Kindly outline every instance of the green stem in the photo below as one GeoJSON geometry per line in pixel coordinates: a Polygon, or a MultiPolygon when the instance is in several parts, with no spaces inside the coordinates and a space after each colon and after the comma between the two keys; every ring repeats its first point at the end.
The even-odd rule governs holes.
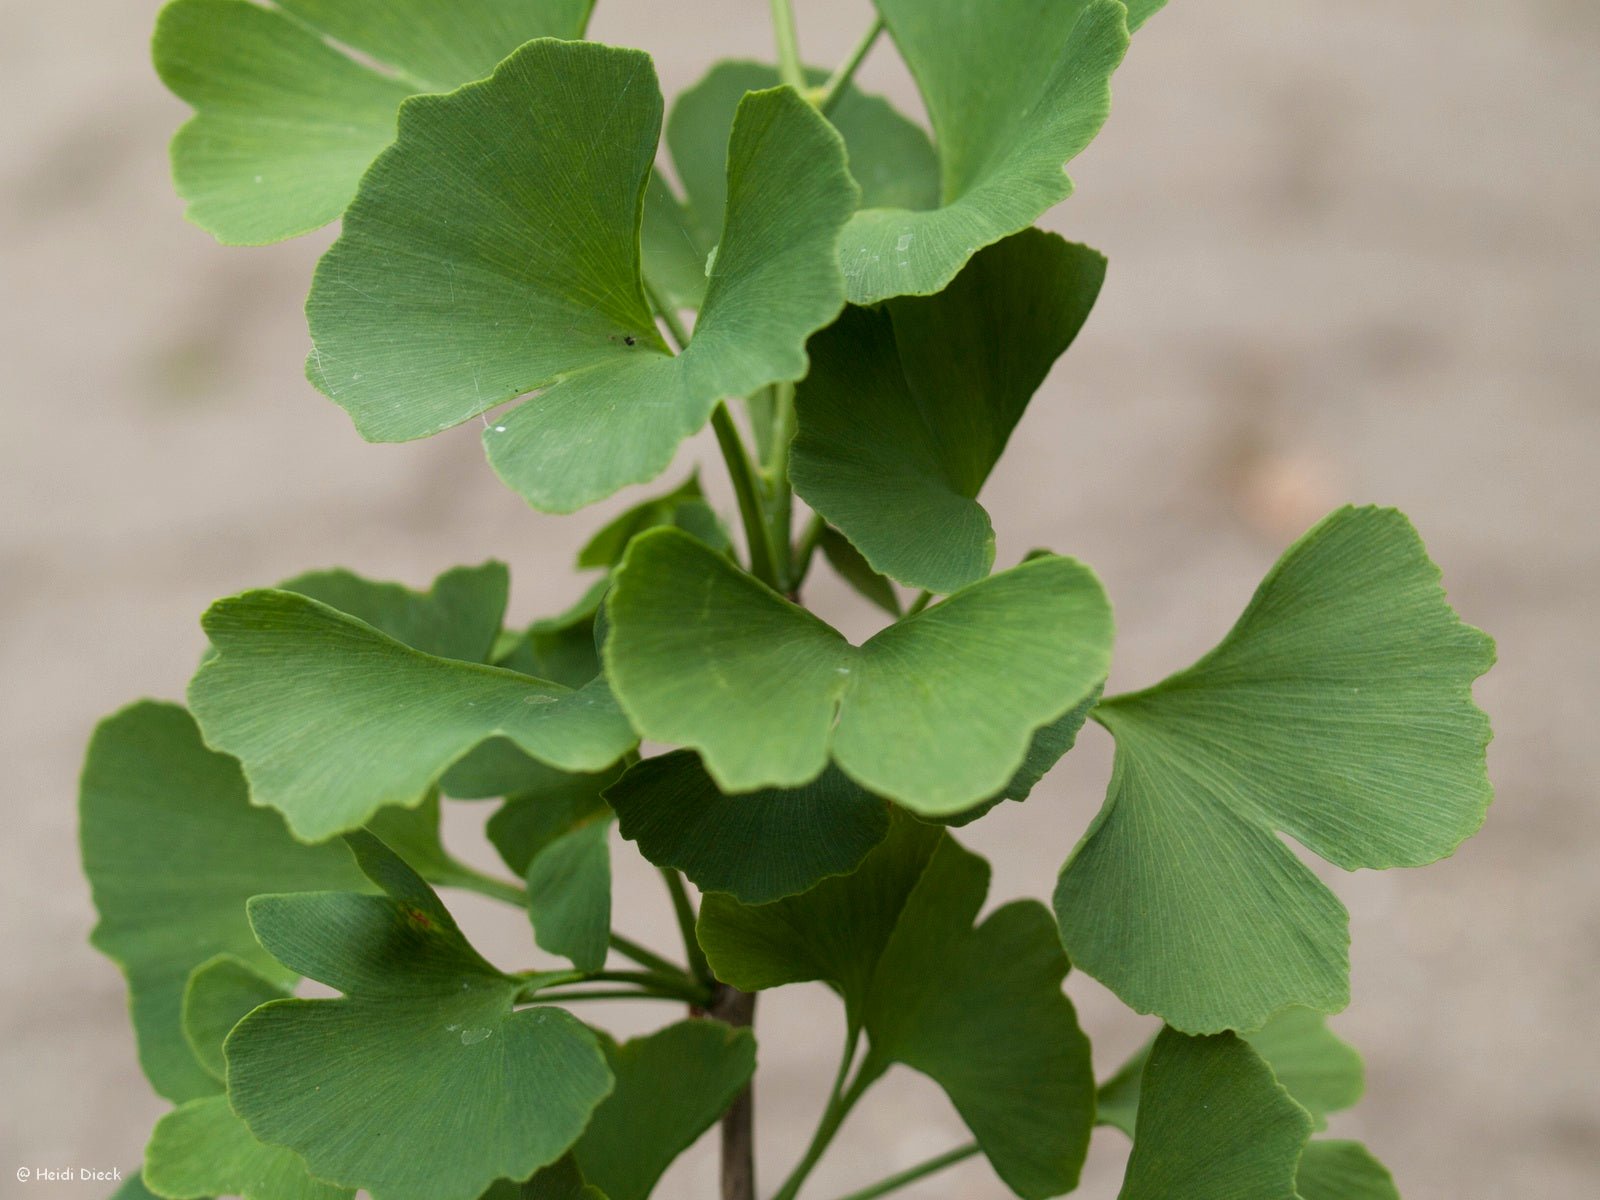
{"type": "Polygon", "coordinates": [[[696,935],[696,914],[681,875],[674,869],[662,868],[661,873],[669,892],[694,978],[709,989],[716,982],[696,935]]]}
{"type": "Polygon", "coordinates": [[[769,0],[778,54],[780,79],[804,94],[805,80],[799,52],[797,27],[794,13],[790,0],[769,0]]]}
{"type": "Polygon", "coordinates": [[[614,932],[609,939],[612,949],[642,966],[661,974],[672,975],[688,980],[693,978],[686,969],[673,963],[636,942],[614,932]]]}
{"type": "Polygon", "coordinates": [[[947,1152],[916,1166],[907,1169],[868,1187],[849,1194],[839,1200],[871,1200],[899,1189],[950,1166],[963,1161],[979,1153],[980,1147],[974,1142],[947,1152]]]}
{"type": "Polygon", "coordinates": [[[726,404],[720,401],[712,415],[712,425],[733,484],[748,543],[751,573],[776,590],[781,590],[758,482],[747,452],[726,404]]]}
{"type": "Polygon", "coordinates": [[[794,1200],[809,1175],[826,1151],[848,1114],[882,1072],[861,1070],[847,1087],[845,1083],[855,1058],[861,1035],[860,1027],[852,1025],[847,1036],[843,1055],[827,1102],[817,1128],[804,1155],[772,1200],[794,1200]]]}
{"type": "Polygon", "coordinates": [[[795,549],[792,587],[797,588],[808,575],[811,563],[819,545],[827,524],[820,514],[813,513],[795,549]]]}
{"type": "Polygon", "coordinates": [[[793,555],[791,551],[793,494],[789,479],[790,446],[794,437],[796,421],[793,383],[774,384],[773,426],[769,459],[764,465],[764,474],[772,503],[769,530],[769,546],[774,555],[781,591],[790,592],[795,582],[793,555]]]}
{"type": "Polygon", "coordinates": [[[679,994],[640,989],[610,989],[565,991],[560,989],[536,993],[536,999],[542,1002],[564,1002],[618,1000],[625,999],[667,1001],[682,1005],[685,999],[679,994]]]}
{"type": "Polygon", "coordinates": [[[904,615],[908,617],[914,616],[927,608],[933,597],[932,593],[928,591],[922,591],[907,608],[904,615]]]}
{"type": "Polygon", "coordinates": [[[886,27],[880,15],[868,30],[850,55],[833,73],[826,82],[816,103],[817,108],[826,117],[836,105],[861,64],[873,47],[886,27]]]}
{"type": "Polygon", "coordinates": [[[660,295],[647,280],[642,280],[647,299],[656,314],[665,326],[674,344],[674,349],[680,352],[687,346],[690,340],[690,335],[681,322],[675,311],[660,295]]]}

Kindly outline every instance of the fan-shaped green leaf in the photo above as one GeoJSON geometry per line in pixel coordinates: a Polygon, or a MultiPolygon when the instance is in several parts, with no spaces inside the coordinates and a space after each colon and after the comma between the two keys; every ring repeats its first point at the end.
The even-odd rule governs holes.
{"type": "Polygon", "coordinates": [[[1118,740],[1107,803],[1064,868],[1055,898],[1063,939],[1075,962],[1134,1006],[1185,1030],[1253,1029],[1289,1004],[1335,1012],[1348,1002],[1347,917],[1341,905],[1276,836],[1280,831],[1345,869],[1419,865],[1447,855],[1481,824],[1492,792],[1483,768],[1489,722],[1471,701],[1471,684],[1494,660],[1491,640],[1455,617],[1439,585],[1439,574],[1406,517],[1392,509],[1341,509],[1285,552],[1224,642],[1194,666],[1145,691],[1102,701],[1094,715],[1118,740]]]}
{"type": "Polygon", "coordinates": [[[222,1046],[227,1035],[240,1019],[260,1005],[289,995],[289,990],[278,981],[264,975],[235,955],[222,954],[198,966],[189,977],[182,1000],[181,1020],[184,1036],[196,1058],[220,1082],[225,1079],[225,1067],[222,1046]]]}
{"type": "Polygon", "coordinates": [[[358,887],[362,880],[340,847],[307,847],[292,839],[278,814],[252,807],[236,761],[206,748],[190,715],[177,705],[145,701],[103,720],[90,742],[80,792],[80,832],[84,867],[100,919],[90,940],[119,965],[127,978],[141,1065],[158,1093],[178,1102],[215,1093],[221,1086],[196,1058],[183,1034],[182,1003],[192,970],[219,954],[231,954],[280,985],[294,979],[258,946],[247,921],[244,902],[253,894],[280,888],[358,887]]]}
{"type": "Polygon", "coordinates": [[[302,1160],[290,1150],[260,1143],[229,1106],[227,1097],[219,1095],[188,1101],[163,1117],[157,1124],[146,1152],[144,1172],[149,1189],[170,1200],[199,1200],[213,1196],[235,1196],[245,1200],[348,1200],[355,1192],[313,1179],[302,1160]]]}
{"type": "Polygon", "coordinates": [[[610,569],[620,562],[632,538],[652,528],[668,525],[682,529],[718,550],[728,551],[732,544],[726,530],[706,501],[696,473],[671,492],[644,501],[626,510],[596,533],[580,551],[577,562],[579,568],[610,569]]]}
{"type": "Polygon", "coordinates": [[[608,837],[611,826],[610,814],[596,815],[557,835],[532,858],[526,870],[529,911],[537,943],[548,952],[569,959],[578,970],[595,971],[603,968],[609,948],[611,925],[611,876],[608,837]]]}
{"type": "Polygon", "coordinates": [[[305,573],[279,585],[279,590],[298,593],[365,622],[389,636],[427,654],[479,663],[488,662],[500,633],[509,594],[509,575],[503,563],[490,562],[478,567],[453,568],[439,576],[428,591],[422,594],[400,584],[372,581],[342,569],[305,573]]]}
{"type": "MultiPolygon", "coordinates": [[[[757,62],[729,60],[715,64],[704,78],[675,99],[665,130],[675,173],[683,185],[684,199],[680,201],[659,174],[653,179],[644,209],[645,271],[657,288],[679,308],[697,308],[705,295],[705,263],[718,244],[727,192],[728,139],[736,111],[745,94],[779,86],[777,68],[757,62]]],[[[939,203],[938,162],[925,132],[882,99],[847,85],[828,117],[845,141],[851,173],[861,189],[860,205],[870,208],[928,209],[939,203]]],[[[805,73],[812,87],[825,82],[828,72],[812,68],[805,73]]]]}
{"type": "Polygon", "coordinates": [[[1310,1119],[1273,1078],[1271,1070],[1247,1043],[1231,1034],[1190,1038],[1169,1028],[1158,1035],[1143,1073],[1134,1143],[1119,1200],[1295,1200],[1295,1168],[1310,1132],[1310,1119]]]}
{"type": "Polygon", "coordinates": [[[608,1040],[604,1047],[617,1084],[599,1108],[572,1152],[584,1178],[603,1191],[610,1200],[645,1200],[669,1165],[715,1123],[750,1079],[755,1067],[756,1045],[749,1031],[702,1019],[682,1022],[619,1045],[608,1040]]]}
{"type": "Polygon", "coordinates": [[[790,470],[796,491],[859,549],[873,569],[910,586],[946,595],[986,575],[994,561],[994,533],[987,514],[976,499],[1033,394],[1085,322],[1104,278],[1105,260],[1098,253],[1039,230],[1027,230],[979,252],[944,291],[933,297],[904,297],[877,309],[853,308],[811,341],[812,370],[795,394],[798,424],[790,470]]]}
{"type": "Polygon", "coordinates": [[[240,759],[254,803],[279,808],[298,837],[316,841],[359,827],[386,806],[414,807],[422,802],[447,768],[488,737],[505,737],[531,756],[563,770],[594,771],[611,764],[633,744],[633,736],[601,680],[577,691],[498,668],[439,658],[408,647],[362,622],[299,594],[259,590],[216,603],[202,621],[217,655],[200,669],[190,686],[191,704],[210,744],[240,759]]]}
{"type": "MultiPolygon", "coordinates": [[[[1275,1078],[1311,1116],[1315,1130],[1325,1129],[1327,1115],[1354,1106],[1364,1090],[1364,1067],[1359,1053],[1329,1030],[1323,1015],[1304,1008],[1284,1009],[1258,1031],[1241,1035],[1269,1065],[1275,1078]]],[[[1132,1057],[1099,1091],[1098,1120],[1133,1136],[1140,1078],[1151,1049],[1149,1044],[1132,1057]]]]}
{"type": "Polygon", "coordinates": [[[172,158],[175,185],[193,221],[227,244],[261,244],[305,233],[337,218],[354,196],[361,174],[395,135],[396,111],[405,98],[419,91],[446,91],[489,73],[498,61],[526,41],[539,37],[581,38],[593,0],[278,0],[275,8],[240,0],[174,0],[160,15],[153,44],[154,63],[165,84],[197,112],[173,139],[172,158]]]}
{"type": "Polygon", "coordinates": [[[637,843],[642,854],[655,865],[680,869],[703,892],[727,892],[748,904],[760,904],[805,891],[825,877],[849,873],[888,831],[888,804],[853,783],[834,767],[798,789],[767,789],[734,797],[720,792],[694,753],[678,751],[636,763],[605,795],[617,813],[622,836],[637,843]]]}
{"type": "Polygon", "coordinates": [[[249,908],[260,943],[289,967],[345,993],[340,999],[278,1001],[256,1009],[226,1041],[230,1101],[258,1139],[296,1151],[318,1177],[369,1191],[376,1200],[475,1200],[496,1178],[522,1179],[566,1153],[612,1085],[611,1075],[593,1035],[566,1012],[546,1007],[512,1011],[523,983],[494,969],[473,950],[431,888],[369,833],[354,833],[346,839],[362,869],[387,895],[331,893],[255,897],[249,908]]]}
{"type": "MultiPolygon", "coordinates": [[[[1118,0],[1074,0],[1043,6],[1031,0],[1001,0],[979,5],[963,0],[875,0],[917,83],[934,130],[941,177],[939,206],[924,211],[889,205],[862,209],[846,229],[840,250],[852,302],[865,306],[898,295],[936,293],[949,283],[976,250],[1027,227],[1073,189],[1062,168],[1091,142],[1110,112],[1110,78],[1125,53],[1129,36],[1128,12],[1118,0]]],[[[1141,17],[1159,6],[1143,0],[1141,17]]]]}
{"type": "Polygon", "coordinates": [[[1308,1143],[1302,1155],[1295,1178],[1299,1200],[1400,1200],[1400,1195],[1388,1170],[1360,1143],[1338,1140],[1321,1140],[1308,1143]]]}
{"type": "Polygon", "coordinates": [[[488,837],[506,864],[519,876],[525,875],[534,858],[559,836],[608,811],[602,794],[621,774],[620,766],[603,772],[583,774],[557,772],[534,764],[544,774],[538,781],[508,798],[487,823],[488,837]]]}
{"type": "Polygon", "coordinates": [[[428,436],[538,388],[545,392],[486,427],[485,440],[494,469],[536,507],[568,512],[665,470],[681,440],[704,425],[718,401],[805,374],[804,339],[835,316],[844,301],[836,241],[857,197],[837,134],[792,88],[758,93],[742,101],[730,141],[728,202],[718,254],[694,337],[680,355],[670,353],[657,331],[638,273],[641,207],[659,132],[662,102],[648,55],[590,44],[538,40],[515,52],[485,81],[405,104],[396,143],[373,164],[345,218],[342,235],[317,269],[307,311],[315,346],[307,369],[311,381],[350,413],[364,437],[387,442],[428,436]]]}
{"type": "Polygon", "coordinates": [[[747,991],[813,979],[826,980],[842,994],[851,1026],[865,1029],[870,1043],[857,1077],[870,1082],[897,1061],[929,1075],[944,1088],[1002,1179],[1021,1197],[1046,1197],[1074,1188],[1088,1145],[1094,1094],[1088,1046],[1060,984],[1069,969],[1043,906],[1030,901],[1005,905],[973,928],[988,889],[989,867],[942,831],[899,814],[887,838],[852,875],[825,880],[803,895],[752,908],[715,893],[704,898],[697,930],[716,976],[747,991]]]}
{"type": "Polygon", "coordinates": [[[608,1200],[599,1189],[587,1184],[571,1153],[519,1184],[508,1180],[498,1181],[480,1200],[608,1200]]]}
{"type": "Polygon", "coordinates": [[[958,812],[1000,791],[1023,763],[1032,735],[1083,700],[1105,675],[1112,634],[1109,606],[1093,573],[1073,560],[1050,556],[1028,562],[973,585],[855,647],[817,617],[788,602],[681,532],[661,529],[637,538],[619,570],[608,605],[613,627],[603,655],[619,700],[644,737],[699,749],[710,775],[725,792],[800,786],[818,777],[831,759],[860,786],[926,815],[958,812]]]}

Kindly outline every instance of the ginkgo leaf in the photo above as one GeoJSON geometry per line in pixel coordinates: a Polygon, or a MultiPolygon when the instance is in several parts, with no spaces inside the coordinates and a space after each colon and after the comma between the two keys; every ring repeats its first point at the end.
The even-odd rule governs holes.
{"type": "MultiPolygon", "coordinates": [[[[1126,52],[1131,14],[1119,0],[1077,0],[1042,6],[1032,0],[999,0],[979,5],[963,0],[874,0],[917,83],[934,131],[940,166],[939,205],[922,211],[896,206],[865,208],[850,221],[840,247],[851,302],[866,306],[897,295],[936,293],[949,283],[976,251],[1024,228],[1072,192],[1072,183],[1061,168],[1091,143],[1110,111],[1110,78],[1126,52]]],[[[1140,20],[1160,5],[1144,0],[1135,6],[1140,20]]]]}
{"type": "Polygon", "coordinates": [[[450,766],[489,737],[504,737],[530,756],[562,770],[595,771],[611,764],[631,747],[634,737],[602,680],[577,691],[504,669],[441,658],[412,649],[361,621],[296,593],[267,590],[246,593],[214,604],[201,623],[218,654],[200,668],[190,686],[191,705],[209,744],[240,759],[255,804],[278,808],[298,837],[315,842],[360,827],[386,806],[413,807],[421,803],[450,766]]]}
{"type": "Polygon", "coordinates": [[[259,1142],[230,1107],[226,1096],[219,1095],[188,1101],[163,1117],[156,1125],[146,1152],[144,1176],[150,1190],[168,1200],[201,1200],[213,1196],[235,1196],[245,1200],[348,1200],[355,1192],[316,1180],[308,1173],[304,1161],[288,1149],[259,1142]]]}
{"type": "MultiPolygon", "coordinates": [[[[1326,1128],[1328,1114],[1354,1106],[1364,1090],[1364,1067],[1359,1053],[1328,1029],[1323,1015],[1304,1008],[1284,1009],[1259,1030],[1241,1035],[1268,1064],[1275,1078],[1311,1117],[1316,1131],[1326,1128]]],[[[1137,1110],[1140,1079],[1154,1041],[1126,1062],[1099,1090],[1097,1112],[1099,1123],[1116,1126],[1132,1137],[1137,1110]]]]}
{"type": "Polygon", "coordinates": [[[234,1029],[226,1043],[229,1100],[257,1139],[296,1151],[318,1178],[367,1191],[377,1200],[475,1200],[497,1179],[524,1179],[567,1152],[613,1084],[602,1050],[589,1030],[564,1011],[544,1006],[513,1011],[525,982],[501,973],[476,954],[429,886],[371,834],[354,833],[345,838],[360,867],[386,895],[335,893],[258,896],[248,906],[256,936],[285,966],[344,993],[339,999],[287,999],[259,1007],[234,1029]]]}
{"type": "Polygon", "coordinates": [[[874,570],[914,587],[946,595],[988,574],[994,560],[994,533],[988,515],[976,499],[1034,393],[1085,322],[1104,278],[1105,260],[1099,253],[1038,230],[1026,230],[977,253],[945,291],[930,297],[904,297],[874,309],[853,308],[811,341],[812,371],[796,391],[797,431],[789,470],[797,493],[854,544],[874,570]]]}
{"type": "Polygon", "coordinates": [[[523,779],[524,788],[508,798],[487,822],[487,836],[505,863],[519,876],[525,875],[534,858],[561,835],[608,811],[602,794],[621,776],[620,765],[606,771],[588,774],[572,774],[539,767],[540,779],[523,779]]]}
{"type": "Polygon", "coordinates": [[[142,1175],[142,1170],[137,1169],[126,1173],[123,1183],[112,1196],[110,1200],[157,1200],[145,1186],[142,1175]]]}
{"type": "Polygon", "coordinates": [[[599,1189],[586,1182],[572,1155],[568,1154],[550,1166],[542,1169],[526,1181],[519,1183],[506,1180],[498,1181],[480,1200],[610,1200],[599,1189]]]}
{"type": "Polygon", "coordinates": [[[1444,857],[1480,826],[1492,793],[1484,768],[1489,722],[1472,701],[1471,685],[1494,661],[1491,639],[1460,621],[1446,602],[1437,570],[1407,518],[1392,509],[1344,509],[1331,515],[1284,553],[1223,643],[1192,667],[1145,691],[1101,701],[1093,715],[1116,737],[1117,751],[1107,802],[1064,868],[1054,899],[1064,942],[1075,963],[1140,1012],[1152,1012],[1186,1032],[1258,1028],[1277,1010],[1294,1004],[1329,1013],[1348,1003],[1348,916],[1336,898],[1279,839],[1280,832],[1344,869],[1421,865],[1444,857]]]}
{"type": "Polygon", "coordinates": [[[1087,1044],[1061,986],[1068,968],[1045,907],[1029,900],[1004,905],[973,927],[988,891],[989,866],[941,830],[898,813],[887,838],[851,875],[825,880],[807,893],[762,906],[743,906],[726,895],[707,895],[701,909],[697,935],[718,978],[749,991],[820,978],[842,995],[850,1028],[865,1030],[869,1043],[851,1090],[863,1089],[898,1061],[928,1075],[944,1089],[1004,1182],[1022,1198],[1056,1196],[1075,1187],[1088,1144],[1095,1095],[1087,1044]]]}
{"type": "Polygon", "coordinates": [[[728,551],[732,544],[726,530],[706,500],[696,472],[672,492],[651,498],[631,507],[609,522],[586,543],[578,555],[577,564],[580,569],[610,569],[620,562],[632,538],[652,528],[668,525],[682,529],[718,550],[728,551]]]}
{"type": "Polygon", "coordinates": [[[1400,1200],[1400,1195],[1388,1170],[1360,1143],[1330,1139],[1313,1141],[1306,1146],[1300,1161],[1296,1177],[1298,1200],[1400,1200]]]}
{"type": "Polygon", "coordinates": [[[263,974],[234,954],[221,954],[198,966],[188,979],[182,1000],[181,1019],[184,1036],[196,1058],[219,1083],[225,1079],[225,1065],[222,1049],[225,1038],[238,1021],[261,1004],[288,996],[290,991],[278,980],[263,974]]]}
{"type": "Polygon", "coordinates": [[[880,632],[858,648],[812,614],[788,602],[720,556],[676,530],[656,530],[635,540],[616,578],[608,604],[612,625],[603,656],[616,696],[643,737],[696,749],[721,790],[734,792],[806,785],[833,761],[860,786],[925,815],[956,813],[999,792],[1022,765],[1035,731],[1061,717],[1089,694],[1105,675],[1112,635],[1110,608],[1094,574],[1074,560],[1047,555],[1002,572],[880,632]]]}
{"type": "Polygon", "coordinates": [[[197,111],[171,145],[174,182],[191,220],[227,244],[259,244],[293,237],[335,220],[355,196],[358,181],[375,156],[393,140],[399,105],[416,92],[443,92],[488,74],[499,60],[526,41],[540,37],[581,38],[593,0],[277,0],[274,8],[242,0],[175,0],[160,13],[153,44],[153,60],[164,83],[197,111]]]}
{"type": "Polygon", "coordinates": [[[500,633],[509,594],[509,574],[503,563],[490,562],[478,567],[453,568],[439,576],[427,592],[421,593],[400,584],[369,580],[343,569],[304,573],[278,585],[280,590],[298,593],[363,621],[400,642],[428,654],[478,663],[488,662],[500,633]]]}
{"type": "Polygon", "coordinates": [[[538,388],[544,392],[486,426],[484,438],[495,471],[537,508],[567,512],[659,474],[722,399],[805,375],[805,338],[835,317],[844,300],[837,238],[857,199],[839,137],[810,105],[787,87],[754,94],[741,102],[729,145],[727,208],[703,307],[688,346],[674,356],[661,338],[641,283],[639,257],[641,207],[659,134],[662,104],[650,58],[639,51],[538,39],[510,55],[488,79],[444,96],[420,96],[403,106],[396,142],[375,161],[344,219],[343,232],[317,269],[307,309],[314,345],[307,372],[313,383],[348,411],[369,441],[402,441],[434,434],[538,388]]]}
{"type": "Polygon", "coordinates": [[[355,888],[363,881],[340,846],[303,846],[291,837],[277,813],[252,807],[237,761],[206,748],[190,715],[177,705],[144,701],[103,720],[90,742],[80,788],[80,834],[84,868],[100,918],[90,941],[119,965],[126,976],[141,1065],[158,1093],[177,1102],[214,1094],[221,1085],[195,1056],[183,1033],[182,1006],[191,971],[219,954],[232,955],[277,984],[288,985],[295,978],[260,948],[249,927],[244,904],[253,894],[284,888],[355,888]]]}
{"type": "Polygon", "coordinates": [[[827,526],[819,537],[819,548],[834,571],[860,595],[897,619],[903,615],[903,606],[892,582],[874,569],[854,546],[833,527],[827,526]]]}
{"type": "Polygon", "coordinates": [[[617,814],[622,837],[635,842],[646,859],[658,866],[679,869],[703,892],[726,892],[749,904],[762,904],[809,889],[822,878],[849,873],[888,832],[888,804],[857,786],[835,767],[797,789],[766,789],[738,796],[722,793],[693,752],[678,751],[639,762],[605,792],[617,814]]]}
{"type": "Polygon", "coordinates": [[[1296,1200],[1295,1172],[1310,1131],[1310,1118],[1275,1080],[1269,1067],[1246,1042],[1229,1033],[1206,1037],[1189,1037],[1169,1028],[1157,1037],[1143,1072],[1139,1098],[1137,1128],[1119,1200],[1296,1200]]]}
{"type": "MultiPolygon", "coordinates": [[[[776,66],[749,61],[719,61],[700,81],[676,97],[666,124],[666,140],[675,174],[684,187],[682,201],[658,173],[651,183],[644,214],[645,271],[652,281],[678,308],[698,308],[706,288],[705,264],[719,241],[726,197],[729,132],[744,94],[774,88],[781,82],[776,66]]],[[[828,117],[845,141],[851,174],[861,189],[860,206],[922,209],[935,207],[939,197],[939,165],[926,133],[883,99],[846,85],[828,117]]],[[[829,73],[817,68],[804,72],[811,87],[824,83],[829,73]]]]}
{"type": "Polygon", "coordinates": [[[649,1035],[623,1043],[604,1042],[608,1063],[616,1080],[615,1089],[599,1107],[572,1152],[584,1179],[604,1192],[608,1200],[646,1200],[668,1166],[718,1120],[751,1077],[756,1063],[756,1043],[748,1029],[734,1029],[718,1021],[699,1019],[674,1024],[649,1035]]]}
{"type": "Polygon", "coordinates": [[[529,911],[537,942],[544,950],[570,960],[579,971],[598,971],[604,966],[609,947],[611,927],[611,876],[608,838],[611,826],[610,814],[598,814],[560,833],[534,855],[526,869],[529,911]]]}

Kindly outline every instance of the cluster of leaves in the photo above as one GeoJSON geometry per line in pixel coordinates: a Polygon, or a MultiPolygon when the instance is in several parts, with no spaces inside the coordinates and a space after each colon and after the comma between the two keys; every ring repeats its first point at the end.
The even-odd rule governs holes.
{"type": "Polygon", "coordinates": [[[1029,226],[1072,187],[1062,169],[1106,119],[1111,71],[1159,1],[875,0],[921,91],[935,139],[879,98],[798,64],[720,63],[664,113],[649,57],[584,41],[586,0],[174,0],[156,30],[156,65],[196,113],[174,142],[174,174],[194,220],[228,243],[273,242],[343,218],[311,286],[309,377],[373,440],[421,438],[537,392],[484,422],[490,464],[535,507],[566,513],[662,474],[684,439],[711,421],[731,469],[749,547],[744,564],[696,478],[632,508],[597,533],[578,558],[594,580],[569,612],[507,629],[508,573],[497,563],[445,572],[426,593],[328,570],[218,601],[202,619],[209,646],[183,706],[143,701],[105,720],[90,746],[81,795],[83,858],[101,917],[93,941],[125,970],[142,1066],[173,1109],[157,1126],[130,1195],[327,1200],[364,1190],[378,1200],[644,1200],[673,1159],[725,1114],[755,1071],[754,1035],[705,1015],[723,995],[818,980],[840,997],[846,1050],[815,1139],[777,1197],[791,1200],[853,1106],[896,1063],[942,1087],[974,1138],[926,1169],[981,1152],[1009,1190],[1030,1200],[1074,1189],[1097,1121],[1131,1135],[1126,1200],[1379,1200],[1397,1193],[1361,1146],[1311,1136],[1361,1092],[1360,1061],[1322,1023],[1349,1001],[1347,914],[1281,837],[1345,869],[1419,865],[1449,854],[1484,818],[1487,723],[1470,698],[1492,644],[1454,616],[1415,530],[1393,509],[1340,509],[1288,549],[1216,650],[1152,688],[1103,698],[1114,638],[1110,602],[1088,566],[1049,552],[995,572],[995,533],[977,497],[1036,390],[1086,322],[1106,272],[1100,254],[1029,226]],[[1092,718],[1117,741],[1107,800],[1062,869],[1053,908],[1024,900],[983,915],[990,870],[950,830],[1027,795],[1092,718]],[[682,965],[612,930],[611,825],[664,875],[686,935],[682,965]],[[1164,1025],[1154,1042],[1097,1089],[1088,1044],[1062,987],[1070,962],[1164,1025]],[[471,889],[522,906],[555,968],[503,971],[472,948],[434,887],[471,889]],[[893,622],[856,646],[797,602],[816,551],[893,622]],[[516,882],[465,866],[439,840],[441,803],[496,799],[485,832],[516,882]],[[623,1044],[568,1008],[617,997],[688,1004],[690,1017],[623,1044]],[[794,493],[816,514],[798,542],[790,532],[794,493]],[[724,403],[742,397],[755,454],[724,403]],[[302,976],[339,995],[295,998],[302,976]]]}

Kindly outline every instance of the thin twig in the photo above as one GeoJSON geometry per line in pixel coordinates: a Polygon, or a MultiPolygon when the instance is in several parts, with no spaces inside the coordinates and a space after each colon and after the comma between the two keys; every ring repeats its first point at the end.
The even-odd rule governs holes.
{"type": "Polygon", "coordinates": [[[824,116],[829,115],[838,102],[860,66],[886,27],[880,15],[874,22],[847,59],[838,67],[825,83],[815,105],[824,116]]]}

